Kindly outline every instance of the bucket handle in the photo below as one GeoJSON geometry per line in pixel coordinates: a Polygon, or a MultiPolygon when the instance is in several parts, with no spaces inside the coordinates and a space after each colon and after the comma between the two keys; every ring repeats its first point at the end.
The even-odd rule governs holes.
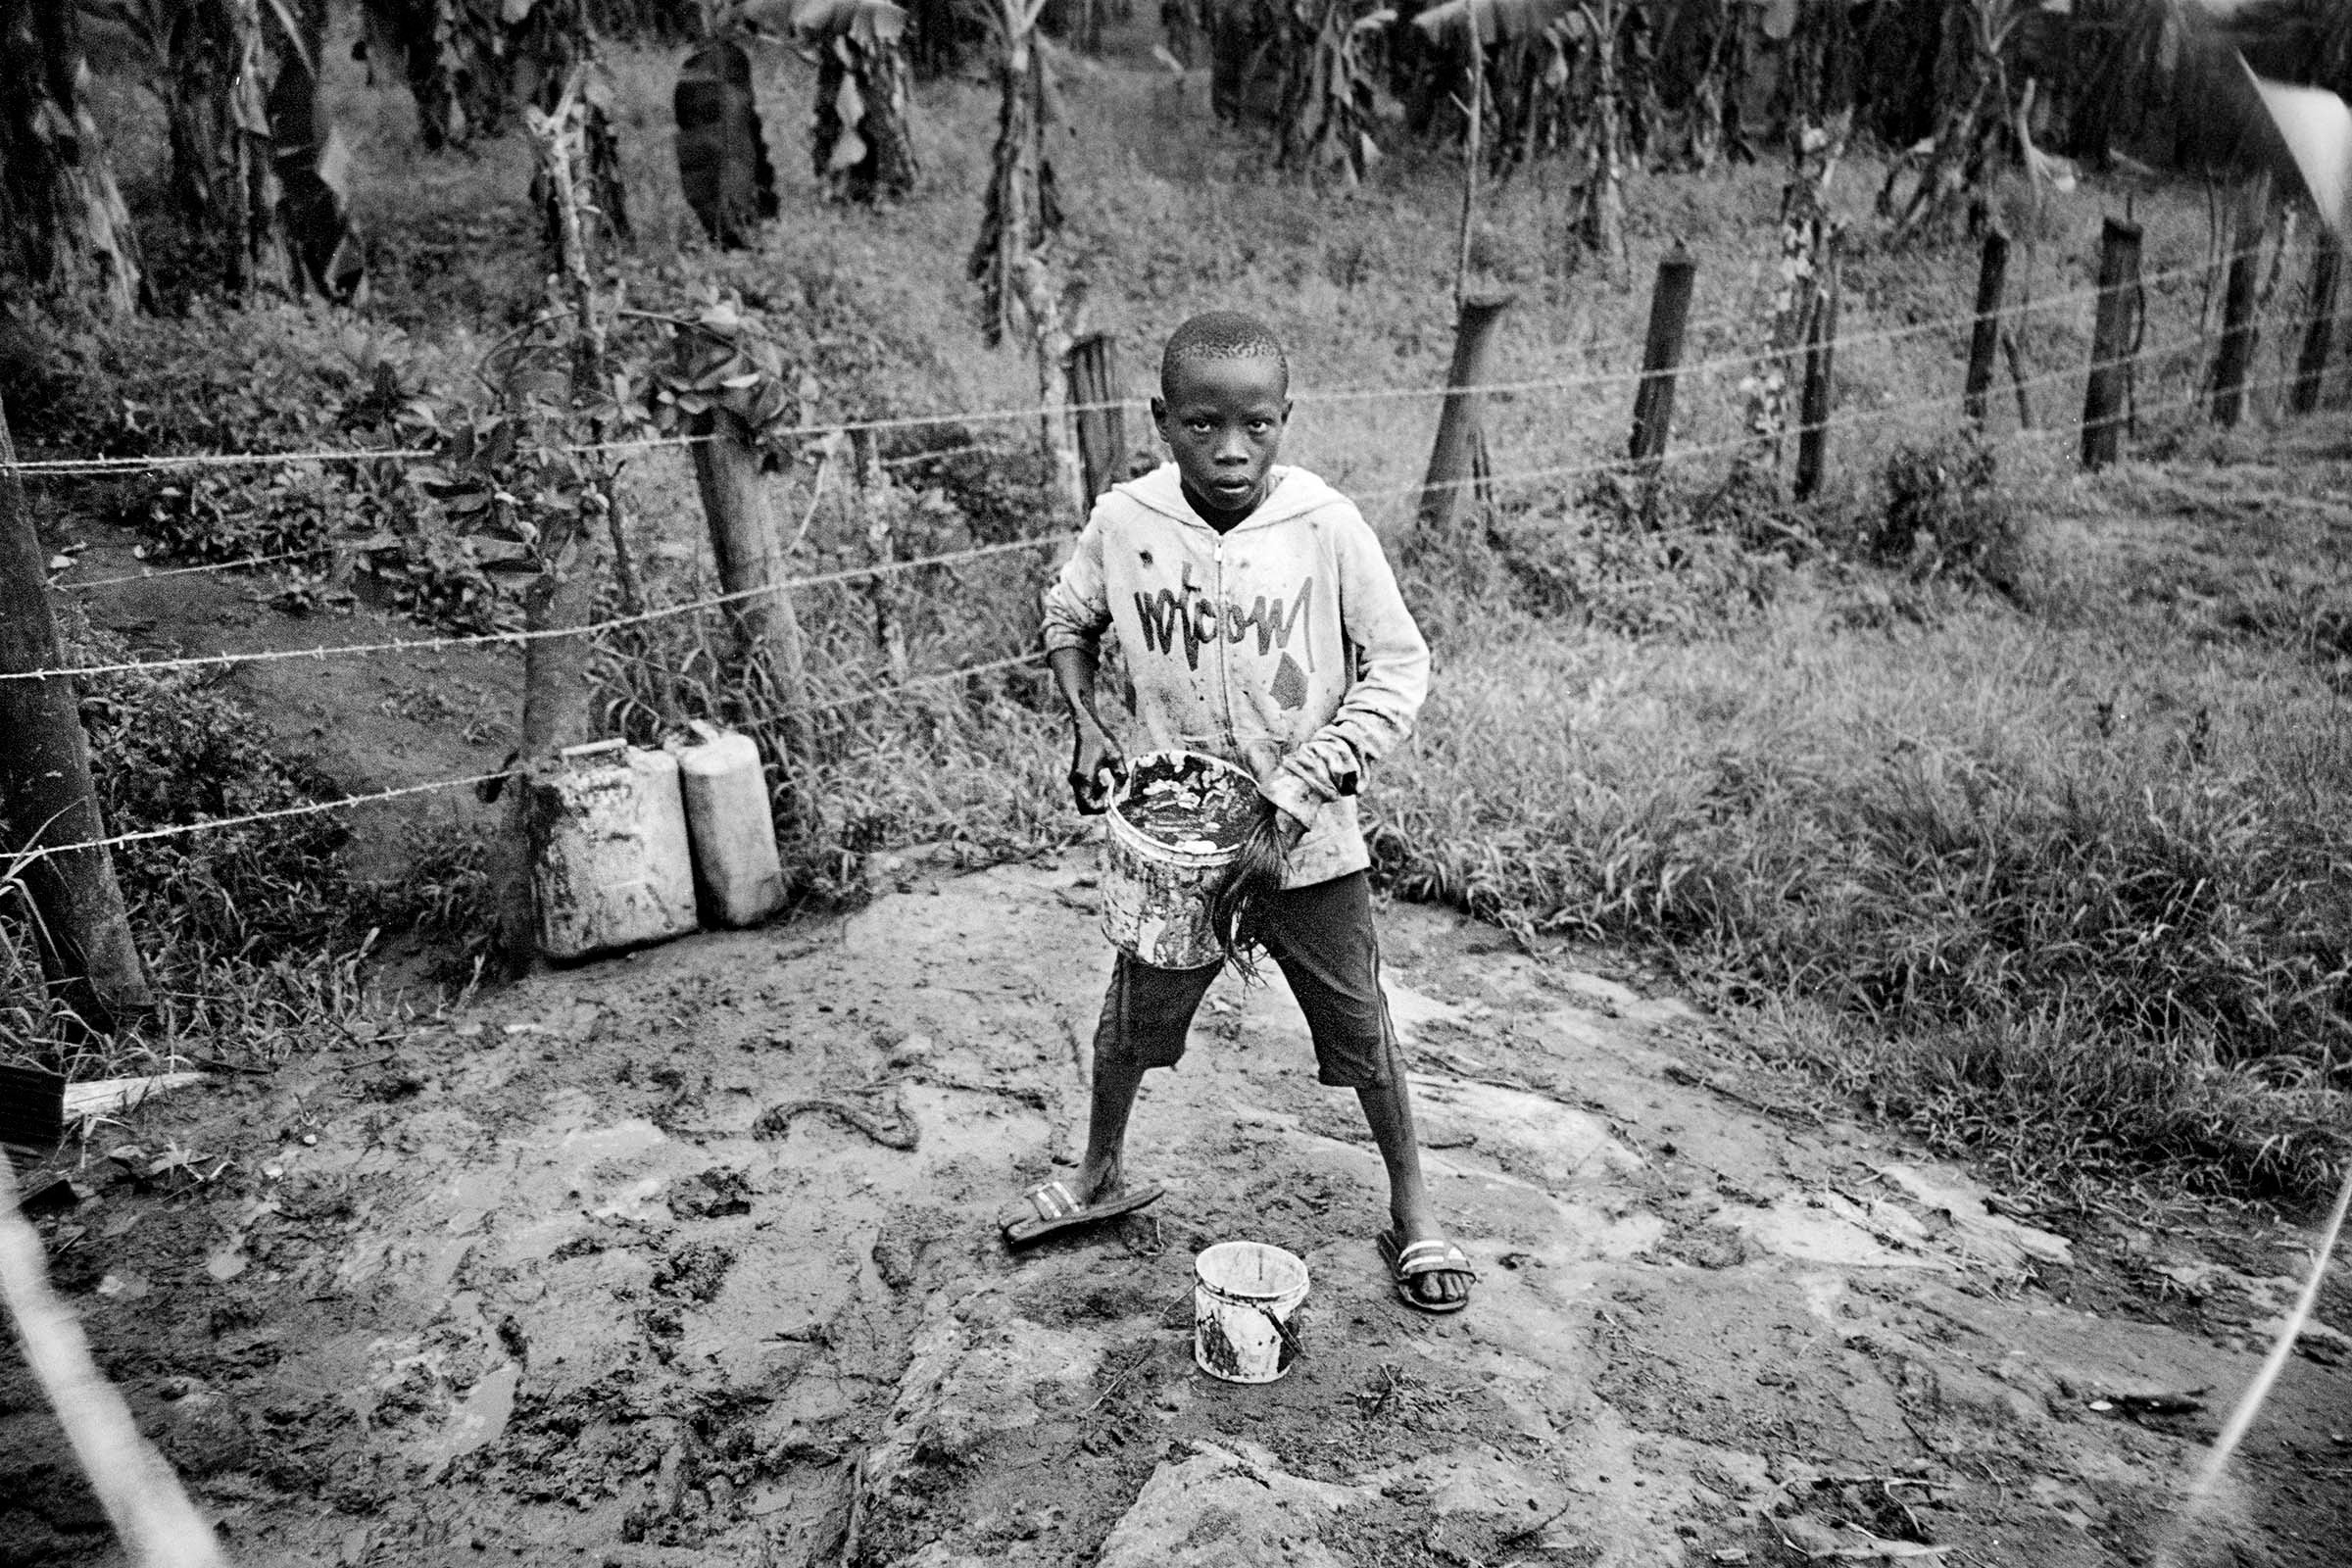
{"type": "Polygon", "coordinates": [[[1280,1340],[1290,1350],[1295,1359],[1303,1359],[1307,1353],[1304,1346],[1297,1332],[1287,1320],[1278,1316],[1268,1307],[1261,1303],[1252,1302],[1253,1307],[1261,1313],[1274,1328],[1280,1340]]]}

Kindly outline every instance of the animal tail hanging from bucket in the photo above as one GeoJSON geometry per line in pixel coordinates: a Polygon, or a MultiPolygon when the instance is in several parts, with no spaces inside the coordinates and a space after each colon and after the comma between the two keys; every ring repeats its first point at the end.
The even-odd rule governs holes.
{"type": "Polygon", "coordinates": [[[1223,956],[1245,981],[1258,979],[1257,959],[1263,950],[1256,932],[1263,900],[1281,888],[1287,868],[1287,853],[1282,842],[1279,813],[1271,801],[1257,800],[1257,813],[1231,863],[1224,869],[1208,903],[1208,918],[1223,956]]]}

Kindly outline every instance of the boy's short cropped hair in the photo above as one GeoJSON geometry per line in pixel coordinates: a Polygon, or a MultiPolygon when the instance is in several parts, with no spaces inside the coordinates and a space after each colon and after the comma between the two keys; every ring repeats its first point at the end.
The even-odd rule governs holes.
{"type": "Polygon", "coordinates": [[[1172,332],[1164,349],[1160,373],[1163,391],[1177,366],[1206,360],[1269,357],[1276,361],[1287,384],[1289,372],[1287,355],[1274,331],[1260,319],[1244,313],[1229,311],[1211,311],[1189,318],[1172,332]]]}

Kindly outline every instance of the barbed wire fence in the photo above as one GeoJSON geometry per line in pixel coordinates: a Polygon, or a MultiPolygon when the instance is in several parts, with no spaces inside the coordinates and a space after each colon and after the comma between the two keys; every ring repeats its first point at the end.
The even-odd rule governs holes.
{"type": "MultiPolygon", "coordinates": [[[[2228,255],[1984,311],[1974,309],[1825,338],[1818,330],[1792,350],[1745,349],[1681,362],[1677,320],[1662,351],[1657,310],[1644,342],[1614,345],[1640,367],[1580,369],[1552,375],[1490,378],[1479,356],[1456,354],[1454,372],[1443,385],[1300,387],[1294,401],[1309,409],[1440,402],[1440,432],[1421,480],[1353,488],[1351,498],[1393,537],[1448,515],[1462,497],[1486,501],[1617,475],[1655,485],[1669,472],[1764,455],[1777,473],[1786,438],[1817,440],[1881,427],[1929,435],[1972,429],[1995,445],[2075,441],[2103,421],[2128,434],[2160,419],[2276,393],[2292,413],[2313,408],[2333,333],[2333,314],[2299,317],[2303,350],[2290,369],[2216,384],[2204,368],[2215,336],[2201,317],[2196,330],[2143,342],[2149,291],[2211,281],[2236,259],[2228,255]],[[1533,445],[1510,440],[1511,419],[1484,417],[1510,406],[1625,395],[1637,393],[1636,436],[1623,453],[1513,467],[1446,458],[1533,445]],[[1990,368],[1980,361],[2024,322],[2082,315],[2090,309],[2086,361],[2028,374],[2012,352],[2007,392],[2024,412],[2034,394],[2084,386],[2082,417],[1996,424],[1980,411],[1990,368]],[[1807,389],[1793,404],[1819,412],[1771,430],[1675,446],[1668,440],[1677,386],[1739,377],[1737,395],[1776,359],[1807,389]],[[1833,356],[1969,341],[1972,409],[1946,390],[1861,409],[1837,406],[1833,356]],[[2200,376],[2201,383],[2141,403],[2133,371],[2143,366],[2200,376]],[[2122,408],[2096,408],[2099,381],[2119,375],[2127,387],[2122,408]],[[1447,422],[1467,419],[1472,441],[1447,441],[1447,422]]],[[[1019,579],[1026,594],[1078,535],[1065,524],[1031,536],[785,576],[575,624],[0,669],[0,682],[70,680],[519,646],[544,638],[599,638],[830,588],[865,588],[995,561],[1038,560],[1019,579]]],[[[183,472],[370,463],[433,463],[447,458],[441,449],[346,447],[273,452],[209,452],[19,461],[9,466],[18,478],[42,483],[183,472]]],[[[262,811],[220,816],[66,842],[24,844],[22,858],[96,851],[488,785],[512,774],[507,767],[262,811]]],[[[1123,398],[799,423],[763,433],[770,442],[838,441],[845,437],[1136,413],[1146,400],[1123,398]]],[[[1044,663],[1034,648],[802,699],[801,715],[833,714],[1044,663]]],[[[353,547],[329,542],[233,559],[76,580],[61,570],[50,587],[78,592],[177,577],[233,573],[337,556],[353,547]]],[[[578,443],[562,449],[578,455],[684,451],[720,439],[706,433],[578,443]]],[[[981,439],[879,460],[890,473],[1009,450],[981,439]]],[[[1087,476],[1097,495],[1117,478],[1128,454],[1112,449],[1087,476]]],[[[2224,322],[2224,332],[2254,330],[2253,322],[2224,322]]],[[[2085,441],[2084,466],[2102,464],[2085,441]]]]}

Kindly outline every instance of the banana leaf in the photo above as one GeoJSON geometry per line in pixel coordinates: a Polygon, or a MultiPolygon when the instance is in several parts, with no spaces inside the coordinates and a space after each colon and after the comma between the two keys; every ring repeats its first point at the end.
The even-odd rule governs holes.
{"type": "Polygon", "coordinates": [[[1553,25],[1581,15],[1573,0],[1450,0],[1415,16],[1411,24],[1433,41],[1453,48],[1466,47],[1474,18],[1480,41],[1487,47],[1537,38],[1553,25]]]}
{"type": "Polygon", "coordinates": [[[738,248],[748,243],[753,229],[778,213],[774,172],[766,151],[749,56],[739,43],[724,37],[708,40],[682,63],[673,93],[673,112],[677,125],[676,157],[682,192],[710,238],[724,248],[738,248]]]}

